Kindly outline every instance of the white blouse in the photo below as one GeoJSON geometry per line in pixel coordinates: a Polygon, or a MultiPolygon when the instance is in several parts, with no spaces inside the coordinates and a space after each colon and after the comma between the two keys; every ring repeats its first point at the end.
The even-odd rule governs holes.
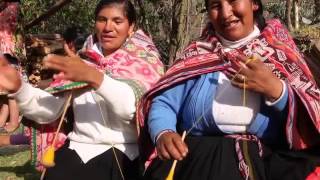
{"type": "MultiPolygon", "coordinates": [[[[125,83],[114,79],[104,74],[102,85],[96,90],[88,88],[73,92],[73,101],[72,105],[74,113],[74,122],[73,131],[68,134],[70,142],[69,148],[75,150],[84,163],[110,149],[113,145],[125,154],[132,160],[136,158],[139,154],[137,144],[137,135],[135,123],[133,120],[136,109],[135,105],[136,101],[134,93],[131,87],[125,83]]],[[[59,96],[55,96],[49,93],[25,83],[23,83],[19,91],[10,96],[16,98],[22,113],[26,117],[33,120],[38,123],[43,124],[49,123],[55,121],[61,116],[64,103],[65,103],[68,92],[59,96]]]]}
{"type": "MultiPolygon", "coordinates": [[[[242,133],[246,132],[248,128],[253,121],[256,117],[257,113],[260,112],[260,105],[262,97],[261,95],[255,92],[251,91],[246,91],[246,106],[243,106],[243,89],[238,88],[232,85],[230,79],[226,77],[225,73],[219,72],[218,81],[218,85],[216,89],[215,96],[213,100],[212,113],[214,120],[221,131],[228,133],[242,133]]],[[[237,41],[230,41],[224,38],[218,34],[217,35],[223,46],[225,52],[232,50],[241,46],[260,35],[260,31],[258,27],[254,25],[254,30],[246,37],[237,41]]],[[[283,97],[286,90],[286,87],[282,81],[283,87],[282,94],[279,99],[274,102],[264,101],[267,105],[271,106],[278,102],[278,100],[283,97]]]]}

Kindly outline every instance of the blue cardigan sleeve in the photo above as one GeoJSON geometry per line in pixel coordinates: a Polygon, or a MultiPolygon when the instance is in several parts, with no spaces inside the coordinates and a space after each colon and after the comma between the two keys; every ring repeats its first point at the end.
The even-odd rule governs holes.
{"type": "Polygon", "coordinates": [[[148,120],[148,124],[150,136],[154,143],[155,143],[157,135],[161,132],[165,130],[171,130],[176,132],[177,117],[179,116],[180,111],[185,99],[195,80],[191,79],[181,84],[179,84],[163,92],[157,96],[153,99],[149,113],[148,120]]]}

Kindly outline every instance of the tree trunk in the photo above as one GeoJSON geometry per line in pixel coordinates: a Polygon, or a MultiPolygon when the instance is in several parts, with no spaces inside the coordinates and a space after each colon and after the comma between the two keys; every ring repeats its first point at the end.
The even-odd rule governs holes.
{"type": "Polygon", "coordinates": [[[314,0],[315,8],[315,15],[320,21],[320,16],[319,18],[320,14],[320,0],[314,0]]]}
{"type": "Polygon", "coordinates": [[[289,31],[293,31],[293,28],[291,19],[292,5],[292,1],[294,0],[286,0],[286,16],[287,24],[289,31]]]}
{"type": "Polygon", "coordinates": [[[299,0],[294,0],[294,27],[297,31],[300,27],[299,22],[299,18],[300,4],[299,0]]]}
{"type": "Polygon", "coordinates": [[[180,17],[181,9],[181,1],[183,0],[172,0],[172,9],[171,24],[170,41],[169,46],[170,44],[169,51],[169,60],[168,64],[170,65],[174,62],[176,55],[176,50],[178,45],[178,41],[177,37],[178,33],[179,25],[180,22],[178,17],[180,17]]]}
{"type": "Polygon", "coordinates": [[[190,35],[189,28],[190,25],[188,21],[189,21],[189,17],[190,13],[189,8],[190,10],[190,0],[182,0],[181,5],[180,15],[179,20],[179,27],[177,37],[178,45],[176,50],[176,54],[182,49],[187,42],[189,42],[190,35]]]}
{"type": "Polygon", "coordinates": [[[205,27],[204,22],[205,18],[205,14],[203,13],[200,18],[200,25],[199,36],[201,36],[203,31],[205,27]]]}
{"type": "Polygon", "coordinates": [[[136,3],[139,8],[139,14],[140,18],[138,19],[140,19],[139,26],[143,28],[149,35],[150,37],[151,35],[151,34],[149,26],[149,22],[146,16],[146,12],[144,4],[142,1],[143,0],[135,0],[136,3]]]}
{"type": "Polygon", "coordinates": [[[188,0],[176,0],[173,2],[172,15],[172,20],[171,18],[172,26],[170,36],[169,58],[169,66],[173,63],[176,58],[176,54],[179,48],[181,48],[182,44],[186,41],[188,41],[188,39],[185,33],[186,27],[187,18],[188,14],[187,15],[188,9],[188,4],[189,6],[188,0]]]}
{"type": "MultiPolygon", "coordinates": [[[[175,56],[177,44],[177,40],[175,36],[177,33],[177,25],[173,25],[172,27],[173,29],[171,31],[170,36],[169,51],[169,60],[168,64],[169,66],[174,62],[175,58],[176,54],[175,56]]],[[[175,21],[175,18],[172,18],[172,21],[175,21]]]]}

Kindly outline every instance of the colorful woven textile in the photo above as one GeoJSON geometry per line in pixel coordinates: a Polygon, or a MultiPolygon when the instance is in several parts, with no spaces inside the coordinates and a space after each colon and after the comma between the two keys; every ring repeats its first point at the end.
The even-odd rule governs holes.
{"type": "Polygon", "coordinates": [[[4,54],[5,53],[12,54],[10,55],[15,55],[16,48],[16,44],[15,33],[17,29],[18,22],[19,6],[19,2],[2,2],[1,6],[3,6],[0,11],[0,52],[4,54]]]}
{"type": "Polygon", "coordinates": [[[306,179],[307,180],[319,180],[320,178],[320,167],[318,167],[311,173],[310,173],[306,179]]]}
{"type": "Polygon", "coordinates": [[[307,127],[300,127],[298,132],[298,121],[310,121],[319,134],[320,130],[320,91],[315,82],[302,56],[299,52],[291,37],[286,29],[281,24],[278,20],[269,20],[266,25],[260,36],[238,49],[231,50],[230,52],[224,52],[221,44],[212,32],[206,31],[200,40],[192,43],[185,49],[182,55],[153,89],[147,92],[143,98],[137,112],[137,119],[140,126],[140,144],[142,148],[141,156],[146,162],[146,167],[156,155],[148,133],[147,120],[147,115],[150,107],[151,101],[158,93],[175,85],[184,81],[202,74],[218,71],[225,71],[231,68],[232,63],[236,63],[238,54],[250,56],[254,53],[259,55],[267,67],[269,67],[276,76],[287,81],[289,85],[289,111],[286,130],[287,140],[291,147],[295,149],[302,149],[312,145],[315,142],[307,127]],[[298,104],[301,109],[305,108],[307,114],[303,114],[304,120],[299,118],[297,108],[298,104]],[[303,133],[304,137],[300,137],[303,133]]]}
{"type": "MultiPolygon", "coordinates": [[[[31,152],[31,164],[39,171],[45,170],[44,169],[44,168],[40,162],[41,162],[42,155],[44,154],[46,149],[52,144],[54,138],[55,132],[58,126],[59,121],[55,121],[54,123],[42,125],[30,124],[28,124],[24,130],[24,134],[28,137],[30,138],[31,152]]],[[[66,134],[64,132],[60,132],[58,136],[56,141],[55,148],[56,149],[60,148],[64,143],[67,138],[66,134]]]]}
{"type": "Polygon", "coordinates": [[[83,82],[75,82],[63,80],[56,80],[51,83],[50,82],[50,87],[47,88],[46,91],[53,94],[70,90],[78,89],[83,88],[88,86],[88,84],[83,82]]]}

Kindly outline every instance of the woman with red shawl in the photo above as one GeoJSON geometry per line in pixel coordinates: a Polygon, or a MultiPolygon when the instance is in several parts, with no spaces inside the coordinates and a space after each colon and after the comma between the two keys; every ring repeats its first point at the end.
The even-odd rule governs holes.
{"type": "Polygon", "coordinates": [[[260,0],[205,0],[210,23],[200,39],[189,44],[180,57],[153,89],[145,95],[138,110],[138,117],[140,128],[141,155],[145,163],[145,179],[152,180],[164,179],[168,174],[172,163],[170,159],[179,160],[174,176],[174,180],[239,179],[305,179],[320,163],[319,145],[320,119],[320,91],[305,62],[288,32],[278,20],[271,20],[265,21],[262,15],[262,4],[260,0]],[[180,138],[184,131],[187,135],[185,142],[180,138]]]}

